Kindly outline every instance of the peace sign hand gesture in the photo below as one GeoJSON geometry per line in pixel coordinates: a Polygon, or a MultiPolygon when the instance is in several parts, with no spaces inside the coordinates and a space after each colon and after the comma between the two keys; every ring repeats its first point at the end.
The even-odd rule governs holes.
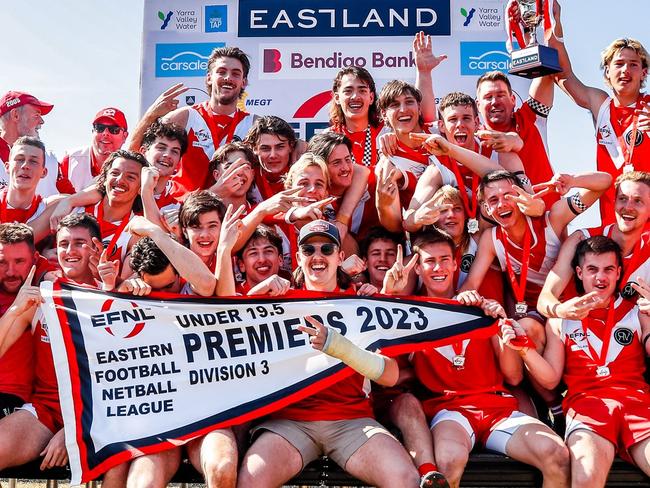
{"type": "Polygon", "coordinates": [[[403,260],[403,251],[402,246],[398,243],[397,250],[397,257],[395,262],[391,268],[386,273],[381,294],[396,295],[402,292],[407,287],[409,274],[414,268],[417,263],[419,256],[418,254],[414,254],[408,264],[404,265],[403,260]]]}

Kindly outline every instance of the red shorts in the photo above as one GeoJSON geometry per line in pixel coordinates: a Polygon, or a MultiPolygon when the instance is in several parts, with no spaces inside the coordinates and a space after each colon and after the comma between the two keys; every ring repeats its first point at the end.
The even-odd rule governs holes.
{"type": "Polygon", "coordinates": [[[443,410],[458,412],[467,420],[478,442],[484,445],[498,423],[510,418],[513,412],[517,411],[518,403],[514,397],[505,393],[499,394],[485,393],[452,399],[447,401],[441,401],[437,398],[423,401],[424,412],[427,418],[437,421],[444,420],[440,418],[436,419],[436,415],[443,410]]]}
{"type": "Polygon", "coordinates": [[[618,454],[627,461],[633,462],[628,451],[630,447],[650,437],[650,394],[638,390],[619,389],[611,391],[615,394],[603,397],[602,393],[592,395],[584,394],[570,401],[565,407],[567,418],[566,439],[573,432],[580,429],[585,429],[593,432],[606,439],[616,446],[618,454]]]}
{"type": "Polygon", "coordinates": [[[60,406],[58,402],[53,402],[36,396],[32,398],[32,402],[24,405],[21,408],[31,413],[55,435],[63,426],[63,421],[60,406]]]}

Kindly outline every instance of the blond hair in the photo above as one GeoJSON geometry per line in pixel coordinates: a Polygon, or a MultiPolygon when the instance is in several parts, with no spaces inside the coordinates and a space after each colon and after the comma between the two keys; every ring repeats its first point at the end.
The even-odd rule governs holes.
{"type": "Polygon", "coordinates": [[[288,189],[292,188],[295,183],[306,168],[313,166],[320,168],[328,189],[330,186],[330,178],[326,162],[320,157],[310,152],[306,152],[294,163],[292,164],[287,173],[284,182],[284,187],[288,189]]]}
{"type": "MultiPolygon", "coordinates": [[[[609,65],[616,54],[624,49],[631,49],[638,55],[641,60],[642,66],[643,69],[647,69],[649,56],[647,51],[643,45],[638,40],[630,38],[620,38],[612,42],[601,54],[601,67],[604,71],[604,75],[605,81],[608,86],[611,86],[606,74],[606,69],[609,65]]],[[[641,84],[642,88],[645,84],[645,76],[641,84]]]]}

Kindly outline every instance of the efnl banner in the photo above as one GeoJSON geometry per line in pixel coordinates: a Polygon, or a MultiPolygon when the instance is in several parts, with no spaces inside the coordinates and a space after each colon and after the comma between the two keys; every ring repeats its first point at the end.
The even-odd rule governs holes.
{"type": "Polygon", "coordinates": [[[90,481],[110,468],[138,456],[166,450],[218,428],[237,424],[272,412],[315,393],[354,373],[339,360],[311,348],[307,334],[297,329],[309,314],[363,348],[393,356],[469,337],[486,337],[495,333],[494,321],[475,308],[459,306],[457,302],[407,298],[373,297],[297,292],[292,296],[253,300],[246,298],[221,299],[141,297],[108,294],[59,282],[40,285],[45,302],[42,310],[50,337],[58,384],[73,485],[90,481]]]}
{"type": "MultiPolygon", "coordinates": [[[[367,68],[376,81],[378,92],[388,80],[399,79],[414,82],[416,71],[412,50],[413,36],[421,30],[432,36],[434,53],[449,56],[433,72],[434,92],[438,98],[452,91],[462,91],[474,96],[477,77],[489,70],[509,70],[510,58],[506,48],[504,13],[505,0],[380,0],[353,2],[346,0],[227,0],[220,2],[208,0],[146,0],[145,5],[141,84],[141,113],[166,89],[181,81],[190,89],[180,97],[180,106],[200,103],[207,99],[205,77],[209,55],[216,46],[238,46],[251,58],[251,70],[240,108],[257,115],[277,115],[291,123],[301,138],[306,139],[328,126],[328,108],[333,79],[341,68],[354,65],[367,68]]],[[[529,81],[512,76],[511,80],[519,102],[526,99],[529,81]]]]}

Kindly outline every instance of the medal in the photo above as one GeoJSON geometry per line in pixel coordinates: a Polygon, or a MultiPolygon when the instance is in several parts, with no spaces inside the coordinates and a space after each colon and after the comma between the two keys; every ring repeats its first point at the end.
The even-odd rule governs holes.
{"type": "Polygon", "coordinates": [[[517,302],[515,306],[515,313],[520,316],[523,316],[527,314],[528,306],[526,302],[517,302]]]}
{"type": "Polygon", "coordinates": [[[600,355],[597,354],[589,339],[589,335],[594,333],[588,333],[587,328],[589,317],[582,319],[582,327],[585,341],[586,341],[592,360],[601,366],[596,366],[596,377],[603,378],[610,376],[610,370],[607,364],[607,355],[612,334],[615,323],[615,305],[613,296],[609,303],[602,340],[600,355]]]}
{"type": "Polygon", "coordinates": [[[633,164],[625,164],[623,168],[623,173],[629,173],[635,170],[633,164]]]}
{"type": "Polygon", "coordinates": [[[606,366],[601,366],[597,368],[596,373],[597,377],[606,377],[610,375],[610,369],[606,366]]]}
{"type": "Polygon", "coordinates": [[[452,343],[452,347],[455,354],[452,359],[452,364],[457,370],[464,369],[465,359],[466,361],[465,355],[465,351],[470,340],[464,340],[466,341],[452,343]]]}
{"type": "Polygon", "coordinates": [[[471,234],[476,234],[479,230],[479,223],[477,219],[475,218],[470,218],[467,223],[468,232],[471,234]]]}
{"type": "Polygon", "coordinates": [[[464,367],[465,361],[465,357],[461,355],[455,355],[452,360],[453,366],[459,369],[465,368],[464,367]]]}

